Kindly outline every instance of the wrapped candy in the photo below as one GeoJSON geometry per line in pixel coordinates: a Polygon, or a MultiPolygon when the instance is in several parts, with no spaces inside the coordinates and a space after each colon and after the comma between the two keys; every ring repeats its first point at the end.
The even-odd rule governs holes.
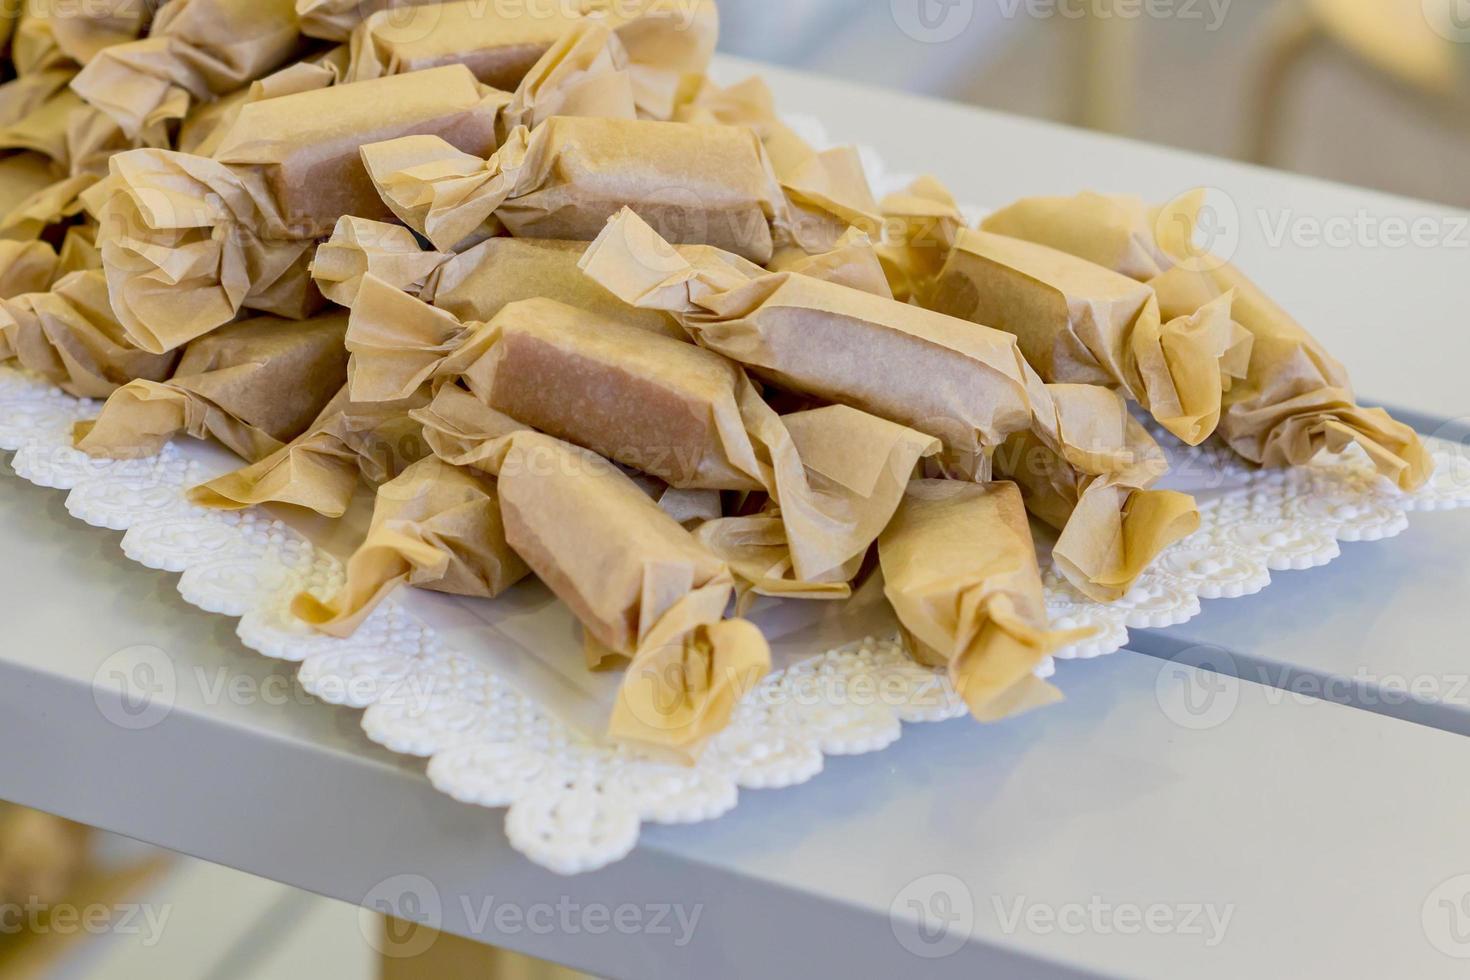
{"type": "Polygon", "coordinates": [[[1014,484],[917,479],[909,487],[897,514],[880,537],[878,549],[886,595],[899,619],[907,649],[917,662],[946,669],[954,687],[976,719],[990,722],[1059,700],[1062,695],[1034,673],[1042,661],[1054,650],[1085,637],[1091,631],[1055,631],[1048,629],[1042,584],[1022,497],[1014,484]]]}
{"type": "Polygon", "coordinates": [[[338,219],[330,239],[318,246],[311,265],[311,275],[324,297],[344,307],[353,306],[363,278],[368,273],[398,288],[418,295],[430,274],[452,257],[449,253],[423,250],[411,231],[400,225],[349,216],[338,219]]]}
{"type": "Polygon", "coordinates": [[[829,251],[851,225],[847,211],[789,200],[756,134],[747,128],[640,120],[557,116],[530,130],[516,128],[490,160],[463,153],[432,137],[414,137],[363,146],[363,159],[384,200],[404,222],[427,237],[437,248],[448,249],[476,233],[493,217],[515,237],[593,240],[620,207],[629,206],[676,243],[713,245],[761,265],[770,260],[778,244],[794,244],[806,251],[829,251]]]}
{"type": "Polygon", "coordinates": [[[611,222],[582,259],[585,273],[634,307],[670,311],[699,344],[733,359],[783,387],[827,401],[846,404],[943,440],[945,467],[966,477],[983,479],[988,472],[989,455],[1011,435],[1030,428],[1029,373],[1014,336],[827,281],[788,272],[769,273],[712,250],[675,251],[632,211],[624,211],[611,222]]]}
{"type": "Polygon", "coordinates": [[[464,0],[374,12],[352,33],[349,81],[455,63],[466,64],[483,83],[508,91],[516,89],[542,57],[579,28],[594,22],[612,31],[624,53],[636,104],[645,116],[669,119],[681,86],[707,69],[718,35],[718,14],[713,0],[674,3],[669,0],[640,0],[596,10],[594,4],[557,3],[536,12],[526,9],[491,17],[477,0],[464,0]]]}
{"type": "Polygon", "coordinates": [[[916,198],[928,197],[939,220],[939,240],[924,254],[914,242],[909,245],[908,289],[920,305],[1015,334],[1028,361],[1046,382],[1102,385],[1122,390],[1148,410],[1161,425],[1189,445],[1197,445],[1212,433],[1219,421],[1222,392],[1246,371],[1251,337],[1231,321],[1228,296],[1181,317],[1163,320],[1152,288],[1110,269],[1022,239],[966,228],[949,194],[931,182],[912,187],[894,203],[903,219],[914,215],[916,198]]]}
{"type": "Polygon", "coordinates": [[[279,503],[301,507],[332,519],[344,515],[361,480],[375,487],[392,479],[429,452],[422,439],[422,426],[408,417],[411,410],[427,403],[427,395],[419,393],[400,402],[353,403],[345,385],[304,432],[279,450],[254,463],[188,490],[188,498],[197,505],[224,510],[238,510],[263,503],[279,503]]]}
{"type": "Polygon", "coordinates": [[[295,615],[325,633],[349,637],[385,597],[402,584],[454,595],[494,598],[530,573],[528,568],[507,543],[494,482],[491,478],[428,456],[407,467],[399,476],[378,488],[372,520],[365,539],[347,562],[345,583],[339,593],[326,601],[310,593],[299,594],[291,606],[295,615]]]}
{"type": "MultiPolygon", "coordinates": [[[[347,343],[354,355],[351,388],[354,399],[396,399],[425,385],[458,380],[489,410],[653,476],[678,489],[765,491],[779,513],[795,592],[801,583],[842,583],[852,576],[847,565],[862,556],[890,516],[918,460],[938,450],[937,439],[842,405],[782,417],[769,407],[739,367],[716,353],[543,298],[508,304],[490,323],[466,323],[370,277],[365,279],[352,314],[347,343]]],[[[453,454],[453,463],[475,462],[453,454]]]]}
{"type": "Polygon", "coordinates": [[[38,241],[21,241],[0,239],[0,300],[11,299],[26,293],[43,292],[48,288],[55,276],[59,261],[56,253],[48,244],[38,241]]]}
{"type": "Polygon", "coordinates": [[[734,589],[732,573],[615,466],[595,454],[540,433],[518,430],[506,419],[509,432],[485,443],[475,466],[496,475],[506,541],[583,624],[588,666],[604,666],[612,657],[629,660],[607,728],[609,737],[667,751],[691,762],[708,739],[726,726],[738,700],[770,670],[770,650],[759,630],[746,621],[723,619],[734,589]]]}
{"type": "Polygon", "coordinates": [[[1096,601],[1110,602],[1122,598],[1163,549],[1197,530],[1201,519],[1193,497],[1176,491],[1149,489],[1168,472],[1168,463],[1161,449],[1130,413],[1118,393],[1093,385],[1053,384],[1033,388],[1034,423],[1030,430],[1012,436],[994,456],[996,474],[1019,483],[1027,510],[1060,533],[1051,553],[1057,568],[1074,587],[1096,601]]]}
{"type": "MultiPolygon", "coordinates": [[[[302,43],[291,0],[172,0],[160,9],[148,38],[110,47],[91,60],[73,82],[73,88],[88,102],[113,118],[130,138],[138,139],[145,129],[164,120],[184,118],[193,99],[206,102],[242,87],[275,70],[300,52],[302,43]]],[[[145,8],[150,5],[132,0],[130,7],[145,8]]]]}
{"type": "Polygon", "coordinates": [[[147,27],[155,5],[134,0],[97,0],[82,4],[58,0],[26,0],[9,6],[19,14],[11,41],[11,57],[18,76],[31,76],[60,68],[72,72],[93,60],[103,49],[133,40],[147,27]]]}
{"type": "Polygon", "coordinates": [[[1339,451],[1355,443],[1367,453],[1379,472],[1403,489],[1415,489],[1427,479],[1433,465],[1417,434],[1380,409],[1359,407],[1346,370],[1297,322],[1232,265],[1195,248],[1194,237],[1205,194],[1201,191],[1180,196],[1162,208],[1149,209],[1136,199],[1088,194],[1070,198],[1038,198],[1022,200],[992,217],[986,224],[1071,252],[1148,282],[1155,292],[1164,318],[1191,317],[1230,296],[1232,320],[1251,336],[1252,346],[1245,376],[1224,394],[1218,434],[1244,459],[1266,466],[1306,465],[1322,450],[1339,451]]]}
{"type": "Polygon", "coordinates": [[[178,358],[177,353],[153,354],[134,347],[113,314],[103,273],[95,271],[78,271],[62,277],[47,292],[31,293],[0,301],[0,361],[12,358],[78,398],[105,398],[122,385],[139,378],[158,381],[168,378],[178,358]]]}
{"type": "Polygon", "coordinates": [[[136,380],[118,389],[109,398],[98,419],[76,423],[74,433],[76,447],[92,456],[131,458],[153,456],[181,430],[196,438],[212,437],[244,459],[253,462],[270,455],[302,433],[346,381],[347,356],[342,344],[347,317],[340,312],[301,322],[265,317],[233,324],[186,346],[174,374],[165,382],[136,380]]]}
{"type": "Polygon", "coordinates": [[[344,213],[369,218],[388,217],[356,157],[360,140],[412,132],[435,133],[457,145],[482,151],[493,145],[495,112],[506,96],[483,87],[460,65],[267,99],[244,106],[210,158],[157,150],[136,150],[112,157],[110,179],[89,191],[85,200],[108,232],[100,239],[112,301],[120,321],[141,348],[156,352],[171,350],[232,320],[242,307],[289,317],[307,316],[320,301],[307,270],[316,239],[327,236],[344,213]]]}

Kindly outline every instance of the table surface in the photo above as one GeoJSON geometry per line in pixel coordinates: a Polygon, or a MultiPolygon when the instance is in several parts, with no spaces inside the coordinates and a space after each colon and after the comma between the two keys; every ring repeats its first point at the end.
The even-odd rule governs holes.
{"type": "MultiPolygon", "coordinates": [[[[882,754],[832,761],[811,784],[777,792],[747,792],[735,812],[712,824],[649,829],[629,859],[592,875],[559,879],[511,851],[496,812],[458,804],[431,789],[418,762],[383,751],[361,734],[358,712],[314,703],[290,681],[290,669],[240,648],[231,622],[184,605],[170,576],[127,563],[113,534],[77,525],[62,509],[63,494],[32,487],[7,473],[0,482],[0,590],[8,616],[0,666],[0,796],[351,902],[430,911],[444,928],[610,976],[891,974],[1040,976],[1463,975],[1470,940],[1470,834],[1460,816],[1470,804],[1470,747],[1452,686],[1464,645],[1449,628],[1466,584],[1470,522],[1454,514],[1419,515],[1401,540],[1353,546],[1329,569],[1285,574],[1261,596],[1210,605],[1197,623],[1140,638],[1147,651],[1062,666],[1065,705],[982,729],[967,720],[915,727],[882,754]],[[150,728],[126,725],[129,707],[93,684],[115,652],[140,645],[164,651],[177,683],[171,712],[150,728]],[[1220,645],[1237,657],[1239,680],[1157,658],[1196,644],[1220,645]],[[1352,697],[1281,692],[1282,678],[1358,676],[1368,678],[1352,697]],[[1390,676],[1439,678],[1441,687],[1390,711],[1380,685],[1390,676]],[[620,928],[598,916],[631,915],[620,928]]],[[[1257,216],[1457,222],[1447,209],[977,111],[766,69],[785,109],[823,117],[834,136],[871,142],[895,169],[933,168],[965,200],[994,205],[1024,194],[1092,187],[1166,197],[1198,182],[1222,189],[1245,215],[1236,259],[1297,312],[1353,370],[1364,395],[1443,419],[1459,414],[1465,252],[1441,248],[1272,246],[1257,216]]],[[[724,61],[726,78],[750,66],[724,61]]]]}

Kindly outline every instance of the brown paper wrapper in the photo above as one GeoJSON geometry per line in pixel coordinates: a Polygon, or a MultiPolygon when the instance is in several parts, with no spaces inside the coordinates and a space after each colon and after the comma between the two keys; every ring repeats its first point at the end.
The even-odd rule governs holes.
{"type": "Polygon", "coordinates": [[[506,537],[511,546],[584,625],[589,665],[600,666],[615,656],[629,661],[608,728],[610,737],[662,750],[692,762],[706,741],[726,726],[739,699],[770,670],[769,648],[758,630],[748,622],[723,620],[734,587],[730,571],[616,467],[596,455],[545,435],[522,430],[509,433],[489,444],[478,466],[496,474],[506,537]]]}
{"type": "Polygon", "coordinates": [[[1197,445],[1212,434],[1220,419],[1222,390],[1245,372],[1252,339],[1230,319],[1230,296],[1164,323],[1151,287],[1074,256],[1019,239],[961,228],[940,274],[917,294],[921,305],[1016,334],[1024,355],[1046,381],[1119,387],[1142,405],[1164,427],[1187,444],[1197,445]]]}
{"type": "Polygon", "coordinates": [[[8,214],[35,194],[47,188],[57,180],[58,176],[51,164],[42,154],[23,152],[0,157],[0,218],[8,214]]]}
{"type": "Polygon", "coordinates": [[[446,261],[430,278],[420,297],[461,320],[489,322],[509,303],[535,298],[548,298],[604,318],[680,339],[686,335],[670,316],[661,312],[640,310],[630,307],[582,273],[579,264],[588,243],[503,237],[490,239],[446,261]]]}
{"type": "Polygon", "coordinates": [[[1075,588],[1096,601],[1111,602],[1123,597],[1161,551],[1197,530],[1200,520],[1195,500],[1185,493],[1148,489],[1168,472],[1167,458],[1145,429],[1131,415],[1119,394],[1099,386],[1057,384],[1033,387],[1032,400],[1037,415],[1031,431],[1013,436],[994,457],[996,473],[1019,483],[1028,511],[1060,533],[1052,553],[1057,568],[1075,588]]]}
{"type": "Polygon", "coordinates": [[[345,46],[338,46],[300,62],[289,65],[253,82],[246,88],[236,90],[210,102],[196,103],[181,123],[174,148],[182,152],[203,156],[212,156],[224,134],[229,131],[245,105],[263,100],[323,89],[339,83],[345,72],[348,53],[345,46]]]}
{"type": "Polygon", "coordinates": [[[344,386],[303,434],[266,458],[188,491],[190,502],[221,510],[237,510],[258,504],[277,503],[302,507],[333,519],[345,514],[360,480],[374,487],[388,481],[428,453],[420,424],[409,418],[409,411],[426,403],[427,396],[420,395],[398,402],[363,404],[352,402],[344,386]]]}
{"type": "Polygon", "coordinates": [[[936,182],[926,179],[887,202],[900,240],[889,253],[898,287],[923,306],[1016,334],[1027,360],[1047,382],[1101,385],[1121,389],[1146,408],[1162,426],[1190,445],[1198,445],[1213,432],[1220,418],[1222,392],[1246,370],[1251,338],[1229,319],[1229,298],[1165,323],[1149,286],[1068,253],[1014,237],[966,228],[952,197],[936,182]]]}
{"type": "Polygon", "coordinates": [[[345,383],[347,355],[342,345],[347,315],[337,313],[302,322],[263,317],[229,326],[188,345],[168,382],[134,381],[112,393],[98,418],[74,425],[75,446],[90,455],[112,458],[139,458],[155,455],[179,431],[200,439],[212,437],[247,461],[257,461],[281,449],[285,443],[301,434],[345,383]]]}
{"type": "Polygon", "coordinates": [[[132,0],[99,0],[81,4],[61,2],[57,0],[19,0],[7,6],[20,15],[11,44],[11,56],[18,75],[27,76],[60,67],[74,71],[94,59],[102,50],[135,39],[147,27],[153,11],[153,5],[132,0]]]}
{"type": "Polygon", "coordinates": [[[890,300],[893,296],[879,252],[867,233],[856,227],[851,227],[837,242],[831,250],[810,254],[798,248],[789,247],[778,250],[766,268],[773,272],[789,272],[838,284],[890,300]]]}
{"type": "Polygon", "coordinates": [[[368,273],[397,289],[418,295],[431,273],[452,257],[449,253],[423,250],[410,230],[399,225],[347,216],[338,221],[330,239],[317,248],[311,267],[312,277],[325,298],[345,307],[353,306],[363,278],[368,273]]]}
{"type": "Polygon", "coordinates": [[[1416,433],[1381,410],[1358,407],[1346,370],[1299,324],[1234,266],[1198,251],[1193,242],[1203,191],[1182,195],[1161,208],[1149,209],[1135,199],[1086,194],[1072,198],[1025,199],[1000,213],[1009,231],[1105,264],[1119,272],[1147,280],[1157,293],[1164,318],[1193,316],[1229,295],[1233,321],[1251,336],[1252,346],[1246,375],[1223,395],[1219,435],[1243,458],[1265,466],[1306,465],[1322,450],[1339,451],[1355,443],[1364,449],[1381,473],[1404,490],[1421,486],[1433,466],[1416,433]]]}
{"type": "MultiPolygon", "coordinates": [[[[617,4],[589,18],[585,8],[563,3],[541,11],[487,18],[483,4],[468,0],[373,13],[353,32],[349,81],[405,72],[451,63],[465,63],[482,82],[506,91],[522,88],[509,125],[532,125],[551,115],[623,115],[604,111],[564,111],[555,104],[537,104],[540,90],[547,87],[564,94],[566,72],[584,72],[597,87],[612,87],[610,74],[622,74],[627,104],[646,118],[669,119],[686,79],[704,74],[714,51],[719,21],[713,2],[676,3],[660,0],[617,4]],[[594,33],[613,33],[617,65],[595,64],[599,49],[607,44],[594,33]],[[559,46],[563,51],[547,58],[559,46]]],[[[576,101],[607,96],[585,91],[576,101]]]]}
{"type": "Polygon", "coordinates": [[[768,273],[708,248],[694,255],[675,251],[632,211],[625,211],[610,223],[582,260],[586,274],[633,306],[670,311],[699,344],[737,361],[776,385],[826,401],[842,403],[942,440],[947,471],[982,480],[988,475],[989,455],[1011,435],[1029,428],[1031,417],[1026,366],[1013,335],[832,283],[791,273],[768,273]]]}
{"type": "Polygon", "coordinates": [[[12,299],[22,294],[44,292],[50,286],[58,267],[58,256],[51,246],[43,242],[32,241],[0,240],[0,299],[12,299]]]}
{"type": "MultiPolygon", "coordinates": [[[[164,119],[182,119],[192,100],[207,101],[245,86],[281,66],[301,52],[301,42],[291,0],[173,0],[162,7],[148,37],[102,50],[75,79],[72,86],[84,99],[113,118],[130,138],[138,139],[148,126],[164,119]]],[[[130,6],[142,9],[149,5],[132,0],[130,6]]]]}
{"type": "Polygon", "coordinates": [[[922,480],[912,482],[894,519],[879,539],[879,554],[886,594],[898,617],[908,651],[919,663],[944,668],[975,719],[994,721],[1060,700],[1060,692],[1034,674],[1037,667],[1050,653],[1089,634],[1091,630],[1055,631],[1048,629],[1041,578],[1021,496],[1015,484],[922,480]]]}
{"type": "Polygon", "coordinates": [[[307,269],[316,238],[327,236],[344,213],[371,219],[390,217],[377,198],[357,157],[357,142],[414,132],[439,134],[454,143],[481,150],[493,144],[494,113],[505,96],[485,89],[461,65],[268,99],[244,105],[211,159],[158,150],[136,150],[113,157],[108,181],[89,192],[85,200],[109,232],[100,239],[109,286],[118,317],[141,348],[167,351],[230,321],[243,308],[295,318],[309,315],[320,301],[307,269]],[[302,119],[316,123],[310,130],[302,128],[302,119]]]}
{"type": "Polygon", "coordinates": [[[621,206],[627,203],[680,244],[712,244],[762,264],[771,258],[774,246],[772,224],[786,205],[758,138],[741,128],[621,119],[553,117],[531,131],[517,128],[489,161],[458,151],[432,137],[416,137],[362,147],[363,159],[384,200],[405,223],[424,234],[437,248],[448,249],[475,233],[493,215],[515,237],[592,241],[621,206]]]}
{"type": "Polygon", "coordinates": [[[113,314],[103,274],[99,271],[75,272],[59,279],[48,292],[31,293],[0,301],[0,359],[16,358],[22,366],[43,376],[68,393],[82,398],[106,398],[120,386],[136,379],[163,380],[169,376],[179,356],[175,354],[154,355],[134,347],[113,314]]]}
{"type": "Polygon", "coordinates": [[[298,595],[291,606],[294,614],[328,635],[349,637],[385,597],[403,584],[446,594],[493,598],[529,574],[529,569],[507,543],[494,481],[484,475],[449,465],[431,455],[407,467],[402,474],[378,488],[371,524],[365,539],[347,562],[345,584],[339,593],[326,602],[309,592],[298,595]]]}
{"type": "Polygon", "coordinates": [[[507,305],[490,324],[465,324],[375,280],[366,279],[353,313],[347,344],[354,353],[352,390],[354,398],[394,398],[425,384],[462,380],[487,409],[656,477],[675,488],[767,492],[780,512],[791,575],[798,582],[844,581],[844,566],[865,552],[891,514],[918,460],[939,450],[936,439],[848,407],[836,406],[780,418],[736,364],[715,353],[542,298],[507,305]]]}

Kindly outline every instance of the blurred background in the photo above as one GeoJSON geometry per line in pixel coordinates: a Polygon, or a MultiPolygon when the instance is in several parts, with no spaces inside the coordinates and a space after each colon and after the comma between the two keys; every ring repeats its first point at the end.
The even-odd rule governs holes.
{"type": "Polygon", "coordinates": [[[1461,206],[1470,202],[1470,0],[723,0],[722,48],[729,53],[1154,142],[1461,206]]]}

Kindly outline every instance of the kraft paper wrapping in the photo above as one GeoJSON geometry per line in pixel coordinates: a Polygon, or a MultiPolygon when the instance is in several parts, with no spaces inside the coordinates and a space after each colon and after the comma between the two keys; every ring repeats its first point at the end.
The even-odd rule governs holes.
{"type": "Polygon", "coordinates": [[[6,215],[33,195],[54,183],[58,177],[49,160],[37,153],[22,152],[0,157],[0,217],[6,215]]]}
{"type": "MultiPolygon", "coordinates": [[[[520,88],[527,98],[512,124],[534,125],[527,111],[538,89],[565,65],[587,71],[593,64],[581,56],[545,58],[558,45],[568,52],[581,47],[592,53],[607,43],[590,37],[574,41],[571,36],[592,26],[615,35],[619,63],[614,70],[625,73],[629,96],[641,115],[665,120],[672,115],[681,90],[708,68],[718,34],[718,14],[713,0],[652,0],[615,4],[589,17],[590,5],[554,4],[535,10],[505,11],[494,17],[479,0],[467,0],[377,12],[368,17],[352,34],[349,81],[413,71],[450,63],[465,63],[483,83],[508,91],[520,88]],[[547,77],[523,86],[537,70],[547,77]]],[[[549,106],[535,115],[535,121],[561,113],[549,106]]],[[[603,115],[599,112],[577,112],[582,115],[603,115]]]]}
{"type": "Polygon", "coordinates": [[[43,376],[73,396],[88,398],[105,398],[122,385],[136,379],[163,380],[169,376],[179,356],[175,354],[156,355],[140,350],[131,343],[112,311],[103,274],[99,271],[82,271],[63,276],[46,292],[24,294],[10,300],[0,300],[0,360],[14,358],[24,367],[43,376]]]}
{"type": "Polygon", "coordinates": [[[37,241],[0,240],[0,299],[12,299],[22,294],[44,292],[50,286],[58,267],[58,256],[49,244],[37,241]]]}
{"type": "MultiPolygon", "coordinates": [[[[162,119],[182,119],[193,100],[208,101],[242,87],[284,65],[302,50],[292,0],[172,0],[161,8],[148,37],[102,50],[78,75],[71,85],[85,100],[113,118],[130,138],[139,138],[147,125],[162,119]]],[[[132,0],[133,7],[148,6],[132,0]]]]}
{"type": "Polygon", "coordinates": [[[11,55],[17,73],[23,77],[61,67],[73,71],[94,59],[101,50],[135,39],[147,26],[155,5],[134,0],[90,0],[86,4],[65,0],[13,0],[7,6],[20,15],[11,44],[11,55]]]}
{"type": "Polygon", "coordinates": [[[813,254],[794,247],[780,249],[766,266],[769,272],[790,272],[835,283],[888,299],[894,298],[879,252],[867,233],[856,227],[851,227],[837,242],[831,250],[813,254]]]}
{"type": "MultiPolygon", "coordinates": [[[[402,17],[413,7],[441,2],[439,0],[295,0],[295,16],[304,35],[329,41],[340,42],[348,41],[354,30],[369,17],[381,11],[392,11],[396,17],[402,17]]],[[[486,6],[487,13],[494,9],[486,6]]]]}
{"type": "Polygon", "coordinates": [[[173,349],[233,319],[242,308],[296,318],[309,315],[321,301],[308,272],[316,239],[330,234],[339,218],[348,213],[371,219],[388,218],[356,156],[359,141],[412,133],[434,133],[478,153],[493,145],[494,113],[507,96],[484,88],[460,65],[427,71],[267,99],[243,106],[211,159],[149,148],[113,156],[109,180],[87,192],[85,201],[110,233],[101,238],[104,266],[117,315],[139,346],[155,352],[173,349]]]}
{"type": "Polygon", "coordinates": [[[251,83],[248,88],[238,89],[211,102],[196,103],[180,125],[174,148],[182,152],[211,157],[218,146],[220,139],[232,126],[243,106],[258,101],[327,88],[340,82],[346,67],[347,51],[345,46],[339,46],[273,72],[251,83]]]}
{"type": "Polygon", "coordinates": [[[1201,519],[1194,499],[1185,493],[1149,489],[1169,471],[1166,456],[1143,427],[1132,417],[1119,393],[1098,386],[1067,384],[1032,386],[1035,421],[1031,430],[1013,436],[994,456],[996,474],[1019,483],[1028,511],[1060,533],[1052,553],[1057,567],[1072,585],[1093,600],[1111,602],[1123,597],[1163,549],[1197,530],[1201,519]]]}
{"type": "Polygon", "coordinates": [[[945,447],[945,472],[979,480],[988,477],[990,454],[1011,435],[1031,427],[1027,369],[1014,336],[838,284],[788,272],[768,273],[713,250],[675,251],[631,210],[617,215],[583,257],[584,272],[634,307],[670,311],[699,344],[722,354],[780,386],[830,402],[843,403],[938,438],[945,447]]]}
{"type": "Polygon", "coordinates": [[[1052,651],[1088,636],[1091,630],[1055,631],[1048,629],[1041,577],[1021,495],[1014,483],[918,480],[911,483],[895,517],[880,537],[878,549],[885,593],[899,619],[906,646],[914,660],[929,666],[946,668],[952,684],[976,719],[991,722],[1060,700],[1060,691],[1034,675],[1037,667],[1052,651]]]}
{"type": "Polygon", "coordinates": [[[1015,334],[1028,361],[1048,383],[1080,383],[1120,388],[1149,411],[1159,423],[1189,445],[1197,445],[1212,434],[1220,418],[1222,392],[1246,372],[1251,337],[1229,319],[1229,297],[1166,323],[1149,286],[1074,255],[1018,238],[963,227],[963,220],[949,193],[930,178],[886,202],[905,239],[892,255],[901,289],[921,305],[1015,334]]]}
{"type": "Polygon", "coordinates": [[[723,619],[734,589],[731,571],[643,492],[634,481],[600,456],[540,433],[515,430],[487,444],[477,465],[495,475],[507,541],[539,578],[570,608],[584,626],[589,666],[602,666],[615,657],[629,660],[608,727],[609,737],[668,751],[691,763],[709,737],[726,727],[737,701],[771,669],[769,647],[757,628],[745,621],[723,619]]]}
{"type": "Polygon", "coordinates": [[[688,105],[680,107],[676,118],[686,122],[742,126],[751,129],[759,138],[786,195],[788,207],[786,236],[806,251],[824,251],[852,225],[874,236],[881,227],[880,209],[867,180],[859,154],[854,147],[844,146],[818,152],[780,119],[768,86],[758,78],[751,78],[722,90],[706,80],[688,105]]]}
{"type": "Polygon", "coordinates": [[[429,453],[422,437],[422,426],[409,417],[409,411],[426,403],[427,395],[418,394],[404,401],[364,404],[351,402],[345,385],[302,435],[266,458],[188,491],[189,500],[199,505],[224,510],[237,510],[262,503],[279,503],[303,507],[331,519],[343,516],[361,479],[373,487],[386,482],[429,453]]]}
{"type": "MultiPolygon", "coordinates": [[[[557,116],[530,130],[516,128],[489,161],[453,150],[441,140],[419,137],[363,146],[363,158],[384,200],[406,224],[425,235],[438,248],[449,249],[478,231],[493,217],[513,236],[592,241],[621,206],[629,206],[677,244],[710,244],[759,264],[770,261],[778,245],[793,244],[810,253],[831,250],[846,231],[855,212],[824,192],[826,178],[811,178],[809,194],[788,196],[754,131],[742,127],[625,119],[557,116]]],[[[820,171],[840,171],[827,182],[840,182],[848,167],[841,152],[813,164],[820,171]]]]}
{"type": "Polygon", "coordinates": [[[494,598],[530,573],[528,567],[507,543],[494,481],[486,476],[448,464],[431,455],[409,466],[399,476],[378,488],[370,527],[364,540],[346,563],[346,580],[341,590],[327,601],[305,591],[292,601],[293,614],[325,633],[340,637],[351,636],[382,600],[403,584],[446,594],[494,598]]]}
{"type": "Polygon", "coordinates": [[[551,299],[602,317],[680,339],[686,336],[673,318],[661,312],[640,310],[628,306],[582,273],[579,263],[587,247],[587,242],[494,237],[448,260],[436,270],[420,294],[422,298],[462,320],[490,321],[509,303],[540,297],[551,299]]]}
{"type": "Polygon", "coordinates": [[[400,225],[345,216],[339,219],[330,239],[318,246],[311,264],[311,275],[325,298],[345,307],[353,307],[363,276],[370,274],[394,287],[418,295],[427,279],[438,267],[451,258],[451,254],[423,250],[411,231],[400,225]]]}
{"type": "Polygon", "coordinates": [[[1134,198],[1085,194],[1070,198],[1025,199],[999,213],[1010,231],[1087,258],[1149,282],[1159,297],[1161,313],[1166,319],[1188,316],[1229,294],[1232,319],[1251,336],[1253,344],[1245,377],[1224,394],[1219,434],[1244,459],[1266,466],[1307,465],[1321,450],[1339,451],[1354,443],[1363,448],[1383,475],[1405,490],[1419,487],[1429,476],[1432,464],[1416,433],[1381,410],[1358,407],[1348,374],[1305,329],[1234,266],[1197,249],[1193,241],[1205,192],[1195,191],[1152,210],[1134,198]]]}
{"type": "Polygon", "coordinates": [[[73,432],[76,447],[89,455],[113,458],[141,458],[155,455],[180,431],[199,439],[212,437],[247,461],[255,462],[281,449],[284,444],[302,433],[346,381],[347,354],[342,344],[347,317],[341,312],[302,322],[265,317],[234,324],[189,344],[167,382],[139,380],[125,385],[110,396],[97,419],[76,423],[73,432]]]}
{"type": "Polygon", "coordinates": [[[353,354],[351,394],[358,399],[397,398],[426,384],[461,380],[488,410],[658,478],[676,489],[765,491],[779,510],[791,579],[798,583],[845,582],[844,566],[866,551],[887,520],[918,460],[939,450],[936,439],[848,407],[836,406],[781,418],[736,364],[716,353],[546,299],[531,299],[507,306],[488,324],[462,322],[374,279],[367,278],[353,310],[347,343],[353,354]]]}
{"type": "Polygon", "coordinates": [[[1047,382],[1091,384],[1122,388],[1169,431],[1189,445],[1197,445],[1213,433],[1220,420],[1222,393],[1247,371],[1252,337],[1231,320],[1229,294],[1165,322],[1151,287],[1072,255],[1022,240],[971,229],[960,229],[943,268],[932,282],[920,288],[917,299],[924,306],[1016,334],[1026,358],[1047,382]]]}

